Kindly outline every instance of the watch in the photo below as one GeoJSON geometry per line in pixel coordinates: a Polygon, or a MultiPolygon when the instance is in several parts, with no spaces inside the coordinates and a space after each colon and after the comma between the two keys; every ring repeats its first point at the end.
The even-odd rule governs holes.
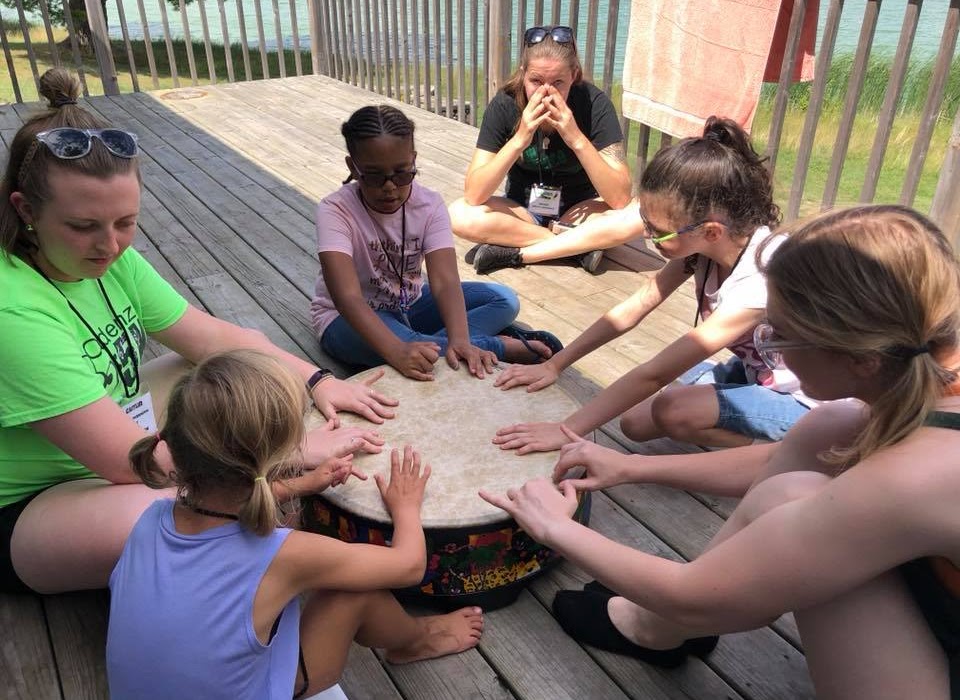
{"type": "Polygon", "coordinates": [[[311,375],[311,376],[306,383],[306,387],[311,394],[316,385],[328,378],[334,376],[332,370],[321,368],[311,375]]]}

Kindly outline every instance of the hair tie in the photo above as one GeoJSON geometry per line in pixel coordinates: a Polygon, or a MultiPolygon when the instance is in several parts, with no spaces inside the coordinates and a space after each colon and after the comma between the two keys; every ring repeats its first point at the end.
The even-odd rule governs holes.
{"type": "Polygon", "coordinates": [[[261,475],[262,476],[257,476],[254,480],[254,482],[263,481],[265,484],[267,480],[265,477],[261,475]]]}
{"type": "Polygon", "coordinates": [[[707,132],[703,135],[703,139],[715,141],[721,144],[721,136],[719,132],[712,130],[707,132]]]}
{"type": "Polygon", "coordinates": [[[889,354],[898,359],[907,361],[921,355],[931,353],[931,348],[929,342],[919,346],[914,347],[906,346],[896,346],[887,350],[889,354]]]}
{"type": "Polygon", "coordinates": [[[68,97],[62,97],[54,100],[52,104],[53,108],[60,108],[67,105],[76,105],[77,101],[68,97]]]}

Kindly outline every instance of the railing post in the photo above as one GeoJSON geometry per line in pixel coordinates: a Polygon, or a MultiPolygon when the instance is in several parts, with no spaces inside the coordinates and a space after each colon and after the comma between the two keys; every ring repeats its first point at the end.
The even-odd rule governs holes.
{"type": "Polygon", "coordinates": [[[513,6],[512,0],[489,0],[489,25],[487,29],[489,40],[489,52],[487,58],[488,99],[492,99],[509,77],[511,72],[512,43],[511,38],[513,6]]]}
{"type": "Polygon", "coordinates": [[[323,35],[323,24],[321,14],[322,8],[319,0],[308,0],[308,7],[310,34],[312,69],[313,75],[330,74],[326,63],[328,54],[323,35]]]}
{"type": "Polygon", "coordinates": [[[930,212],[930,216],[951,240],[955,249],[960,249],[960,112],[958,112],[953,125],[953,130],[947,146],[930,212]]]}
{"type": "Polygon", "coordinates": [[[91,39],[94,49],[105,95],[120,95],[117,75],[112,53],[112,48],[107,31],[104,14],[99,0],[84,0],[88,23],[91,30],[91,39]]]}

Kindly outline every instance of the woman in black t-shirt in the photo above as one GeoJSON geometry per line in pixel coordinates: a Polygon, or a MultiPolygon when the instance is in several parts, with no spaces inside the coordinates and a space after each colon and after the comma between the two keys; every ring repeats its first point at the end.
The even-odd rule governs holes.
{"type": "Polygon", "coordinates": [[[468,240],[505,246],[524,246],[552,237],[555,224],[559,229],[585,221],[591,215],[626,206],[630,198],[630,174],[625,162],[623,138],[616,112],[606,93],[584,80],[571,28],[559,27],[532,27],[524,33],[524,45],[519,68],[488,106],[483,118],[476,149],[466,177],[465,196],[449,206],[455,234],[468,240]],[[507,179],[506,196],[493,195],[506,175],[507,179]]]}

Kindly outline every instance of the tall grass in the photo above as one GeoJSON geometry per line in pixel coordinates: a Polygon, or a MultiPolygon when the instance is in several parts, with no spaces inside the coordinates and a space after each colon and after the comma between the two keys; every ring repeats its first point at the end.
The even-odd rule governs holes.
{"type": "MultiPolygon", "coordinates": [[[[897,104],[897,115],[919,113],[924,107],[932,78],[934,64],[932,59],[925,61],[911,61],[908,66],[902,91],[897,104]]],[[[875,113],[879,111],[886,94],[894,58],[890,53],[873,54],[869,61],[857,110],[875,113]]],[[[854,61],[854,55],[848,53],[835,56],[828,72],[824,98],[823,111],[841,111],[847,95],[847,85],[854,61]]],[[[960,55],[954,57],[949,72],[944,99],[938,114],[939,119],[953,119],[960,104],[960,55]]],[[[809,103],[812,83],[797,83],[791,86],[789,94],[789,104],[796,109],[806,109],[809,103]]],[[[761,94],[761,105],[773,102],[777,86],[769,83],[764,85],[761,94]]]]}

